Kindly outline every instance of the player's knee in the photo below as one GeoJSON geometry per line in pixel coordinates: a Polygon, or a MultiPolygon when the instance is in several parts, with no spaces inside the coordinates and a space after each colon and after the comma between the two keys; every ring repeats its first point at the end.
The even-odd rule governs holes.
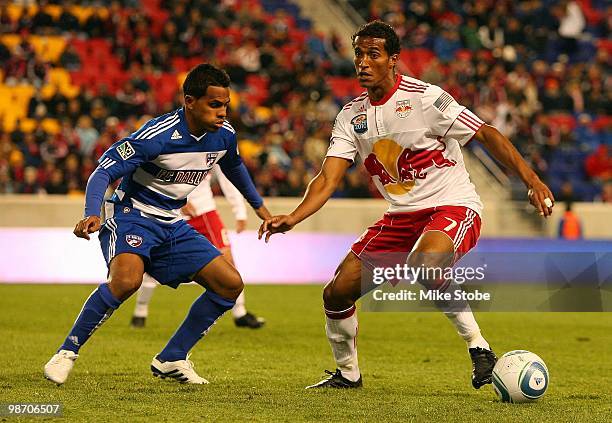
{"type": "Polygon", "coordinates": [[[223,282],[223,291],[224,291],[221,295],[229,299],[235,300],[240,295],[244,288],[244,284],[240,275],[238,272],[234,272],[225,278],[223,282]]]}
{"type": "Polygon", "coordinates": [[[120,274],[118,275],[112,275],[109,279],[109,287],[113,295],[117,298],[121,300],[125,300],[138,290],[142,282],[142,277],[137,275],[125,274],[120,274]]]}
{"type": "Polygon", "coordinates": [[[452,262],[452,254],[447,252],[440,252],[434,249],[420,249],[411,253],[408,258],[407,263],[410,267],[420,269],[419,272],[418,282],[427,289],[436,289],[444,282],[448,267],[452,262]]]}
{"type": "Polygon", "coordinates": [[[347,308],[354,304],[358,297],[355,296],[349,286],[339,283],[336,281],[330,281],[325,287],[323,291],[323,301],[325,306],[335,308],[347,308]]]}

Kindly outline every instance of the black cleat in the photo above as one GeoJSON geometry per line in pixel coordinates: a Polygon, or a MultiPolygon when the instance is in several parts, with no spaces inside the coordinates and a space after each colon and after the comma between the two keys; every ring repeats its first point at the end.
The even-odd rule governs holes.
{"type": "Polygon", "coordinates": [[[265,319],[256,316],[248,312],[244,316],[234,319],[235,325],[238,327],[246,327],[252,329],[257,329],[262,327],[265,323],[265,319]]]}
{"type": "Polygon", "coordinates": [[[475,389],[479,389],[483,385],[492,383],[492,375],[493,369],[497,361],[497,358],[493,352],[493,351],[478,347],[474,348],[470,348],[469,351],[473,366],[472,379],[472,384],[475,389]]]}
{"type": "Polygon", "coordinates": [[[146,317],[141,317],[133,316],[131,320],[130,326],[133,328],[141,328],[145,327],[146,317]]]}
{"type": "Polygon", "coordinates": [[[356,388],[362,388],[362,379],[361,374],[358,380],[354,382],[349,380],[342,375],[340,369],[336,369],[335,373],[328,370],[324,371],[330,376],[314,385],[307,386],[306,389],[327,388],[343,389],[356,388]]]}

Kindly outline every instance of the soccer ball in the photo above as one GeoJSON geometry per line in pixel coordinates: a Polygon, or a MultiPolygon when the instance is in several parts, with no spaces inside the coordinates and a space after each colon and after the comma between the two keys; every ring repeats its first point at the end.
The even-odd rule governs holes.
{"type": "Polygon", "coordinates": [[[493,386],[496,393],[502,402],[519,403],[534,401],[543,396],[547,389],[549,384],[549,374],[545,363],[539,356],[531,352],[524,350],[514,350],[506,353],[498,360],[493,370],[493,386]]]}

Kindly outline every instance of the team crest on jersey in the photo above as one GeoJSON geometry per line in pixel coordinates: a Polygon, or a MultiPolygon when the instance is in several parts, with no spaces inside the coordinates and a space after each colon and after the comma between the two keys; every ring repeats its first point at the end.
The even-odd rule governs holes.
{"type": "Polygon", "coordinates": [[[400,100],[396,102],[396,107],[395,111],[396,115],[400,118],[405,118],[409,116],[412,110],[413,109],[411,105],[410,100],[400,100]]]}
{"type": "Polygon", "coordinates": [[[354,131],[358,134],[362,134],[366,132],[368,128],[367,125],[367,115],[365,113],[354,116],[350,123],[353,125],[354,131]]]}
{"type": "Polygon", "coordinates": [[[215,163],[216,159],[219,155],[219,153],[218,152],[215,152],[211,153],[207,153],[206,160],[206,166],[211,166],[215,163]]]}
{"type": "Polygon", "coordinates": [[[129,141],[125,141],[125,142],[116,147],[116,150],[123,160],[127,160],[135,154],[135,151],[129,141]]]}
{"type": "Polygon", "coordinates": [[[127,235],[126,236],[126,241],[130,246],[135,248],[139,247],[142,243],[143,242],[143,238],[139,236],[130,234],[129,234],[127,235]]]}

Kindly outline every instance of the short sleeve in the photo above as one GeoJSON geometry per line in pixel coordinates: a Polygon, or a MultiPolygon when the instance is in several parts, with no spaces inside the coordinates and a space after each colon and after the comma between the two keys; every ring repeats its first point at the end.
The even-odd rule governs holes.
{"type": "Polygon", "coordinates": [[[422,101],[423,114],[425,122],[433,135],[448,138],[456,139],[462,146],[472,139],[474,135],[484,123],[481,119],[468,109],[460,104],[449,94],[436,85],[430,85],[423,94],[422,101]]]}
{"type": "Polygon", "coordinates": [[[152,160],[160,154],[162,146],[157,140],[134,138],[125,138],[116,142],[99,158],[98,163],[99,167],[104,168],[110,175],[113,181],[132,172],[142,164],[152,160]]]}
{"type": "Polygon", "coordinates": [[[336,118],[332,132],[329,147],[326,156],[329,157],[337,157],[347,159],[353,162],[357,153],[357,148],[352,134],[348,128],[346,121],[342,115],[342,112],[336,118]]]}

